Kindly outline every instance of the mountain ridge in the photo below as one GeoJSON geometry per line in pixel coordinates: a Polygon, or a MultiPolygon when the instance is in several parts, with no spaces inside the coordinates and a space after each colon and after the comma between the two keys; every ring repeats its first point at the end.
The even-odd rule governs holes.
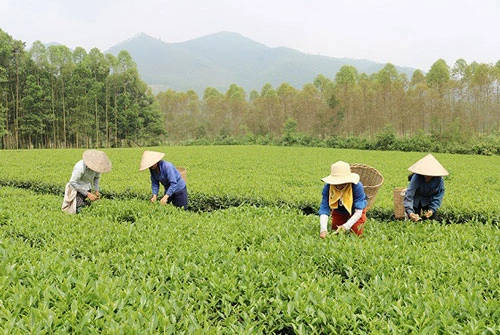
{"type": "MultiPolygon", "coordinates": [[[[361,73],[373,74],[387,65],[364,59],[340,58],[308,54],[286,47],[269,47],[259,42],[250,39],[238,33],[224,31],[181,42],[169,43],[140,32],[132,37],[119,43],[104,52],[116,55],[122,50],[127,50],[137,65],[141,78],[157,92],[169,89],[180,91],[194,90],[201,96],[207,87],[212,87],[224,93],[232,83],[243,87],[248,94],[253,90],[259,91],[268,82],[276,88],[283,83],[287,83],[300,90],[305,83],[312,83],[317,75],[321,74],[332,80],[343,65],[352,65],[361,73]]],[[[410,76],[415,69],[395,65],[398,71],[410,76]]]]}

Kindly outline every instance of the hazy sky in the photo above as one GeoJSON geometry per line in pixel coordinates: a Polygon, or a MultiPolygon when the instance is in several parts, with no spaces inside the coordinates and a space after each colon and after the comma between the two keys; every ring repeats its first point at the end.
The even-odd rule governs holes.
{"type": "Polygon", "coordinates": [[[134,0],[0,0],[0,28],[17,40],[25,41],[28,49],[34,41],[39,40],[44,43],[57,42],[72,48],[79,46],[89,50],[96,47],[103,51],[142,32],[166,42],[180,42],[222,31],[236,32],[270,47],[286,46],[306,53],[340,58],[344,57],[370,60],[402,66],[408,66],[428,71],[433,63],[442,58],[452,67],[456,60],[462,58],[466,61],[493,64],[500,60],[500,0],[279,0],[134,0]]]}

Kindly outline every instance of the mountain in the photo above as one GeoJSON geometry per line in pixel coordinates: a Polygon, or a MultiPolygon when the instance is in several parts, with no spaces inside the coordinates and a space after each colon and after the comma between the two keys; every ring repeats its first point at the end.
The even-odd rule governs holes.
{"type": "MultiPolygon", "coordinates": [[[[191,40],[177,43],[168,43],[141,33],[105,51],[116,56],[122,50],[126,50],[136,63],[142,79],[153,88],[155,93],[169,89],[180,91],[194,90],[201,96],[207,87],[213,87],[224,93],[232,83],[244,88],[247,93],[254,89],[258,91],[268,82],[276,88],[285,82],[299,89],[306,83],[312,83],[319,73],[332,80],[343,65],[352,65],[361,73],[371,74],[380,70],[385,64],[364,60],[345,58],[337,58],[307,54],[285,47],[271,48],[234,32],[220,32],[191,40]]],[[[415,69],[396,66],[397,70],[410,76],[415,69]]]]}

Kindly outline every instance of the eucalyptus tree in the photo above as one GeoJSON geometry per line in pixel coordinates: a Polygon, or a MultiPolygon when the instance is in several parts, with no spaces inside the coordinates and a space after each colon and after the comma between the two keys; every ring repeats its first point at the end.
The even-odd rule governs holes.
{"type": "Polygon", "coordinates": [[[281,113],[280,114],[281,109],[279,105],[279,98],[277,93],[270,83],[267,83],[262,87],[258,101],[258,105],[262,110],[264,117],[264,126],[266,130],[266,133],[272,136],[279,136],[281,131],[281,126],[283,125],[281,113]]]}
{"type": "Polygon", "coordinates": [[[450,88],[449,100],[450,112],[454,121],[460,123],[462,127],[462,132],[468,136],[471,135],[471,131],[475,132],[476,123],[472,114],[472,99],[471,91],[472,67],[463,59],[457,59],[450,71],[450,75],[449,90],[450,88]]]}
{"type": "Polygon", "coordinates": [[[471,85],[470,89],[474,99],[474,107],[478,122],[477,127],[477,131],[480,133],[488,132],[493,129],[496,130],[498,126],[498,116],[493,116],[499,112],[497,108],[495,114],[493,101],[494,96],[493,89],[495,78],[493,68],[484,63],[474,64],[471,80],[471,85]]]}
{"type": "MultiPolygon", "coordinates": [[[[118,93],[117,101],[118,109],[117,118],[118,116],[118,136],[127,141],[129,146],[132,143],[138,144],[141,139],[141,129],[144,125],[141,118],[142,109],[146,107],[154,108],[152,99],[150,99],[152,94],[147,85],[141,80],[137,67],[130,54],[126,51],[122,49],[117,56],[116,71],[118,82],[121,87],[118,93]]],[[[157,109],[155,113],[160,113],[157,109]]]]}
{"type": "Polygon", "coordinates": [[[25,142],[25,147],[43,147],[43,140],[46,130],[46,126],[45,121],[46,117],[45,112],[49,110],[44,102],[46,102],[45,98],[44,89],[43,87],[33,74],[27,76],[25,84],[26,86],[23,93],[23,97],[21,102],[23,111],[24,111],[20,127],[22,132],[27,138],[25,142]]]}
{"type": "Polygon", "coordinates": [[[225,97],[225,104],[226,114],[224,122],[227,127],[232,135],[244,135],[243,132],[246,128],[243,122],[243,115],[247,113],[248,109],[248,103],[246,99],[247,98],[245,90],[241,87],[235,84],[231,84],[226,92],[225,97]]]}
{"type": "Polygon", "coordinates": [[[162,125],[171,140],[188,140],[194,136],[194,130],[197,126],[197,120],[199,117],[199,99],[196,93],[191,90],[187,92],[177,92],[169,88],[168,90],[157,94],[156,98],[162,118],[162,125]]]}
{"type": "Polygon", "coordinates": [[[450,71],[449,67],[446,62],[442,59],[438,59],[431,67],[429,71],[426,75],[426,79],[428,86],[436,90],[442,95],[446,94],[446,90],[449,83],[450,77],[450,71]]]}
{"type": "Polygon", "coordinates": [[[254,89],[250,91],[249,98],[249,102],[252,103],[257,99],[258,99],[260,95],[258,91],[254,89]]]}
{"type": "MultiPolygon", "coordinates": [[[[397,129],[400,130],[397,113],[402,110],[398,98],[400,94],[401,84],[399,74],[397,70],[393,64],[388,63],[374,75],[376,88],[377,105],[376,120],[379,121],[378,125],[378,129],[383,129],[392,123],[398,123],[397,129]]],[[[370,120],[375,122],[375,119],[370,120]]]]}
{"type": "Polygon", "coordinates": [[[68,147],[67,118],[67,105],[66,98],[67,94],[66,89],[72,76],[74,65],[72,59],[72,53],[70,49],[63,45],[53,45],[48,47],[48,57],[50,64],[51,74],[55,77],[54,84],[51,89],[52,93],[52,98],[54,102],[54,109],[57,120],[58,118],[62,124],[62,135],[58,139],[61,143],[62,147],[68,147]]]}
{"type": "Polygon", "coordinates": [[[374,127],[377,125],[373,120],[377,116],[375,113],[377,104],[376,99],[377,91],[374,82],[374,77],[370,76],[365,73],[362,73],[358,76],[357,85],[359,88],[359,93],[358,97],[359,103],[359,114],[363,116],[364,122],[358,125],[360,130],[360,133],[364,133],[368,136],[374,136],[378,133],[378,129],[374,127]]]}
{"type": "Polygon", "coordinates": [[[9,121],[9,69],[12,50],[12,37],[1,29],[0,30],[0,135],[2,139],[2,148],[8,147],[9,121]]]}
{"type": "Polygon", "coordinates": [[[6,64],[2,71],[2,76],[6,82],[2,94],[7,95],[5,100],[7,108],[6,117],[6,135],[13,134],[13,138],[9,135],[5,140],[8,147],[18,149],[22,147],[22,136],[20,126],[20,119],[23,115],[21,100],[27,72],[26,67],[28,58],[25,51],[25,46],[24,42],[13,39],[7,34],[3,34],[1,51],[3,60],[2,63],[6,64]]]}
{"type": "Polygon", "coordinates": [[[28,67],[31,61],[25,50],[25,43],[21,41],[13,39],[11,36],[0,29],[0,127],[0,133],[2,137],[2,148],[22,148],[24,139],[22,135],[22,119],[24,111],[22,101],[25,93],[26,83],[26,78],[29,73],[28,67]]]}
{"type": "Polygon", "coordinates": [[[264,136],[268,134],[267,126],[265,120],[263,109],[261,107],[261,101],[260,92],[254,89],[250,92],[249,97],[249,107],[248,112],[245,116],[245,123],[249,131],[253,134],[259,136],[264,136]]]}
{"type": "Polygon", "coordinates": [[[110,67],[110,73],[106,81],[106,119],[111,121],[106,121],[106,140],[107,146],[111,146],[111,139],[113,140],[112,145],[116,147],[119,143],[118,136],[118,98],[121,86],[119,77],[118,72],[118,59],[114,55],[110,54],[106,54],[105,56],[110,67]],[[108,112],[108,109],[111,109],[111,112],[108,112]]]}
{"type": "MultiPolygon", "coordinates": [[[[143,82],[139,80],[138,83],[138,91],[142,93],[138,101],[139,101],[139,112],[140,128],[138,134],[138,138],[142,146],[143,145],[159,145],[164,143],[166,132],[164,126],[164,120],[163,115],[160,110],[159,105],[155,97],[152,93],[150,88],[143,82]]],[[[197,94],[192,91],[187,92],[187,94],[191,99],[197,99],[197,94]],[[193,97],[193,92],[194,94],[196,97],[193,97]]]]}
{"type": "Polygon", "coordinates": [[[90,80],[87,98],[93,100],[88,104],[93,106],[94,114],[94,126],[95,146],[99,147],[101,144],[100,138],[101,128],[104,128],[104,134],[106,134],[107,118],[107,114],[105,111],[107,107],[106,90],[106,80],[110,72],[110,66],[107,58],[96,48],[90,49],[90,51],[86,59],[88,60],[90,71],[90,80]],[[104,122],[104,127],[99,126],[104,122]]]}
{"type": "MultiPolygon", "coordinates": [[[[497,110],[500,110],[500,60],[494,64],[494,65],[492,69],[492,74],[494,77],[494,83],[495,105],[497,106],[497,110]]],[[[500,130],[500,125],[499,128],[500,130]]]]}
{"type": "Polygon", "coordinates": [[[182,136],[184,140],[195,138],[199,138],[201,136],[205,133],[205,129],[203,125],[203,121],[201,118],[201,114],[200,107],[201,103],[198,94],[193,90],[189,90],[181,94],[181,99],[183,107],[181,113],[179,116],[178,131],[182,132],[182,136]]]}
{"type": "Polygon", "coordinates": [[[442,59],[438,59],[431,67],[429,71],[426,75],[426,80],[427,84],[431,90],[427,100],[429,101],[430,113],[431,116],[430,120],[426,120],[426,124],[431,130],[434,133],[440,134],[444,132],[449,116],[450,104],[446,97],[449,93],[450,81],[450,69],[446,62],[442,59]]]}
{"type": "Polygon", "coordinates": [[[468,84],[470,84],[470,82],[472,75],[472,69],[467,63],[464,59],[460,59],[456,60],[454,65],[450,72],[450,77],[453,81],[461,83],[460,84],[460,88],[462,89],[466,89],[468,84]]]}
{"type": "Polygon", "coordinates": [[[335,83],[321,74],[313,80],[314,86],[320,91],[322,103],[322,108],[316,111],[314,120],[312,120],[311,131],[319,137],[324,138],[330,135],[330,129],[333,129],[339,121],[337,117],[338,107],[340,103],[335,90],[335,83]]]}
{"type": "Polygon", "coordinates": [[[32,45],[28,52],[30,58],[34,63],[39,71],[44,70],[42,69],[47,69],[48,65],[48,55],[46,46],[40,41],[36,40],[32,45]]]}
{"type": "Polygon", "coordinates": [[[222,130],[222,126],[224,119],[224,105],[225,99],[224,95],[215,88],[211,87],[207,87],[204,91],[203,98],[203,111],[205,118],[208,122],[208,134],[213,137],[220,134],[222,130]]]}
{"type": "MultiPolygon", "coordinates": [[[[306,83],[300,91],[297,97],[297,107],[294,111],[293,119],[297,121],[297,131],[306,133],[313,134],[316,120],[321,119],[321,112],[325,107],[320,90],[312,83],[306,83]]],[[[338,131],[339,129],[335,124],[332,128],[327,130],[329,135],[338,131]]]]}
{"type": "Polygon", "coordinates": [[[410,82],[409,88],[407,92],[408,108],[409,113],[406,120],[409,134],[412,135],[420,132],[425,133],[429,128],[426,124],[426,120],[430,119],[429,108],[427,107],[428,103],[429,89],[427,85],[424,73],[418,69],[413,72],[410,82]]]}
{"type": "Polygon", "coordinates": [[[202,110],[202,102],[198,94],[193,90],[187,90],[186,94],[188,102],[188,107],[186,112],[188,113],[190,121],[189,127],[190,131],[194,138],[198,139],[205,138],[207,134],[207,126],[206,121],[204,118],[204,114],[202,110]]]}
{"type": "Polygon", "coordinates": [[[87,147],[91,146],[92,133],[94,126],[91,100],[88,95],[91,89],[92,74],[87,51],[82,48],[77,48],[73,51],[72,58],[74,67],[72,73],[71,79],[69,83],[71,93],[69,102],[70,110],[68,121],[68,126],[71,136],[73,144],[77,147],[87,147]]]}
{"type": "Polygon", "coordinates": [[[163,126],[164,128],[171,138],[176,139],[176,133],[171,131],[175,129],[175,123],[177,118],[176,115],[179,114],[177,109],[179,106],[178,101],[177,95],[178,96],[177,92],[169,88],[168,90],[161,92],[156,95],[156,100],[158,103],[160,111],[163,116],[164,124],[163,126]]]}
{"type": "Polygon", "coordinates": [[[286,119],[293,116],[293,111],[296,107],[298,90],[292,86],[288,83],[284,82],[278,87],[276,91],[279,99],[282,112],[283,118],[286,119]]]}
{"type": "Polygon", "coordinates": [[[129,139],[133,138],[137,124],[136,122],[138,113],[134,100],[133,86],[135,78],[137,77],[137,67],[129,53],[123,49],[117,56],[116,69],[116,73],[118,89],[117,96],[117,133],[119,139],[129,139]]]}
{"type": "MultiPolygon", "coordinates": [[[[48,58],[48,51],[46,46],[40,41],[35,41],[32,45],[29,51],[29,57],[35,65],[31,67],[30,74],[34,77],[30,78],[33,82],[29,86],[30,89],[35,89],[34,94],[36,91],[41,104],[38,111],[43,115],[37,116],[43,120],[43,133],[44,143],[40,143],[45,147],[57,147],[58,144],[56,135],[57,131],[57,118],[55,113],[54,102],[52,91],[54,80],[51,70],[51,65],[48,58]]],[[[35,116],[29,117],[33,120],[38,119],[35,116]]],[[[28,109],[28,114],[35,111],[28,109]]]]}
{"type": "Polygon", "coordinates": [[[356,122],[355,113],[355,97],[356,85],[359,74],[356,68],[350,65],[343,65],[335,75],[335,94],[339,102],[339,111],[338,115],[341,121],[342,126],[345,131],[351,132],[356,129],[351,125],[356,122]]]}

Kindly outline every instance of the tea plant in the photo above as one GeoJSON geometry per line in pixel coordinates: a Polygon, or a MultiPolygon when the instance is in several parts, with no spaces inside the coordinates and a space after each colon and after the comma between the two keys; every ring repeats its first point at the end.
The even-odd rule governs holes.
{"type": "MultiPolygon", "coordinates": [[[[166,152],[165,159],[186,168],[192,210],[207,211],[245,204],[260,206],[274,205],[290,207],[314,214],[319,206],[322,183],[321,178],[329,174],[331,164],[338,160],[369,165],[380,171],[384,177],[384,183],[380,188],[370,215],[375,218],[389,220],[393,212],[393,188],[407,186],[408,167],[425,155],[421,153],[349,150],[341,149],[261,146],[202,146],[170,147],[149,148],[149,149],[166,152]]],[[[497,204],[500,200],[500,179],[496,172],[496,166],[500,165],[500,157],[444,154],[435,155],[451,174],[445,178],[446,192],[442,208],[443,217],[449,222],[466,222],[472,220],[497,224],[500,216],[497,204]]],[[[0,184],[30,189],[51,194],[62,194],[65,185],[69,179],[74,163],[81,158],[82,149],[42,150],[16,151],[5,150],[0,152],[0,184]]],[[[112,172],[101,175],[101,186],[105,197],[117,199],[146,199],[150,196],[149,171],[138,171],[142,151],[148,148],[132,148],[128,149],[105,149],[113,164],[112,172]]]]}
{"type": "Polygon", "coordinates": [[[318,217],[285,207],[244,205],[211,212],[183,211],[171,206],[159,206],[140,199],[102,199],[73,217],[60,211],[62,197],[2,186],[0,195],[0,332],[7,334],[85,333],[90,334],[248,334],[471,333],[494,334],[500,332],[499,230],[496,225],[476,222],[457,224],[420,223],[368,220],[363,239],[350,235],[330,236],[325,240],[318,239],[318,217]]]}

